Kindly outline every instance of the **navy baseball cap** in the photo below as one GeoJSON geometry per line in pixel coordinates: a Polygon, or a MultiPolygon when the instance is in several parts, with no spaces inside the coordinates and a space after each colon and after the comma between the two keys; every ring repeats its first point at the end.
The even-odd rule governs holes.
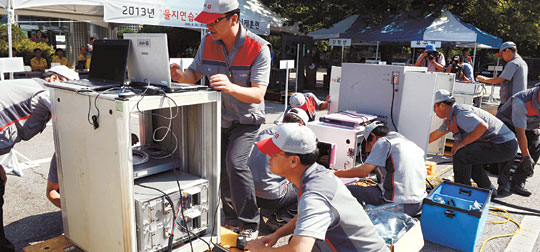
{"type": "Polygon", "coordinates": [[[496,57],[501,58],[502,58],[502,53],[505,49],[512,48],[517,48],[517,47],[515,43],[511,41],[506,41],[508,42],[505,42],[500,46],[499,51],[496,55],[496,57]]]}

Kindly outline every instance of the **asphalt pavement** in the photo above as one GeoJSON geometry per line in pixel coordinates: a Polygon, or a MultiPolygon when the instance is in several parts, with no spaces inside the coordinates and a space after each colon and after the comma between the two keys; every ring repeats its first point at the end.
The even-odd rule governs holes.
{"type": "MultiPolygon", "coordinates": [[[[27,142],[22,142],[16,145],[15,149],[30,159],[39,163],[39,166],[23,170],[24,176],[20,177],[11,173],[9,174],[4,198],[5,202],[4,209],[4,225],[6,236],[16,247],[18,251],[27,246],[58,236],[62,234],[62,220],[60,210],[50,203],[45,196],[45,192],[50,159],[54,151],[54,146],[52,125],[50,123],[43,132],[27,142]]],[[[534,193],[531,197],[524,197],[517,195],[512,195],[499,200],[516,205],[540,210],[540,175],[538,171],[529,179],[526,187],[534,193]]],[[[510,222],[505,224],[497,224],[487,223],[475,251],[479,250],[482,242],[492,236],[516,232],[516,225],[510,222]]],[[[267,122],[262,128],[271,127],[273,122],[284,109],[282,104],[266,102],[267,122]]],[[[513,237],[504,237],[489,241],[483,251],[505,251],[513,237]]],[[[426,241],[422,251],[455,251],[455,250],[434,244],[426,241]]],[[[540,251],[540,242],[537,237],[527,237],[528,242],[535,241],[535,246],[529,251],[540,251]]],[[[523,221],[524,215],[512,214],[512,218],[519,223],[523,221]]],[[[264,235],[272,232],[263,224],[259,234],[264,235]]],[[[440,176],[451,179],[452,173],[451,169],[440,176]]],[[[449,164],[437,165],[437,172],[445,169],[449,164]]],[[[488,220],[502,220],[493,214],[489,214],[488,220]]],[[[323,92],[316,92],[322,100],[327,95],[323,92]]],[[[446,160],[439,157],[429,157],[436,161],[446,160]]],[[[496,177],[491,176],[492,183],[496,184],[496,177]]],[[[287,239],[281,239],[280,244],[285,243],[287,239]]],[[[318,116],[325,115],[324,110],[318,116]]]]}

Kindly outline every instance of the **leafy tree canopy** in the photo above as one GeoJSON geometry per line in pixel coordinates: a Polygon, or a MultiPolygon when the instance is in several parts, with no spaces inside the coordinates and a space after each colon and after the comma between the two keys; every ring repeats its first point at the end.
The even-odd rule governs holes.
{"type": "Polygon", "coordinates": [[[469,23],[489,33],[499,37],[505,41],[512,40],[518,45],[518,49],[521,54],[533,57],[540,57],[540,5],[537,1],[523,0],[477,0],[461,1],[439,0],[402,0],[398,1],[392,0],[335,0],[331,1],[319,0],[262,0],[270,9],[294,22],[300,22],[302,32],[308,32],[323,28],[327,28],[350,15],[357,14],[364,16],[368,24],[378,24],[386,15],[407,12],[418,9],[420,16],[445,8],[461,18],[465,22],[469,23]]]}

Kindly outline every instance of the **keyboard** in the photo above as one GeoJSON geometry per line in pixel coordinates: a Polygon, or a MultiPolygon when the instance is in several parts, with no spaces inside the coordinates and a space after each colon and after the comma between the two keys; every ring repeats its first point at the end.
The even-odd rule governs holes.
{"type": "Polygon", "coordinates": [[[85,87],[85,89],[91,89],[89,90],[100,89],[104,89],[116,87],[120,87],[123,85],[116,83],[107,83],[91,81],[87,79],[83,79],[79,80],[73,80],[62,82],[65,83],[80,86],[85,87]]]}

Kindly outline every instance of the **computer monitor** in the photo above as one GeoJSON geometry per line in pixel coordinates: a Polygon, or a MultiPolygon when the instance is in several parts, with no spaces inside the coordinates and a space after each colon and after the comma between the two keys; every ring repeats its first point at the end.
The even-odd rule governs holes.
{"type": "Polygon", "coordinates": [[[110,83],[123,85],[125,80],[127,60],[130,44],[130,40],[95,40],[93,44],[93,50],[91,60],[90,71],[88,79],[93,82],[110,83]]]}
{"type": "Polygon", "coordinates": [[[132,43],[128,58],[128,75],[131,82],[147,83],[162,86],[169,87],[171,83],[167,38],[167,34],[155,33],[128,33],[123,35],[125,39],[129,39],[132,43]]]}

